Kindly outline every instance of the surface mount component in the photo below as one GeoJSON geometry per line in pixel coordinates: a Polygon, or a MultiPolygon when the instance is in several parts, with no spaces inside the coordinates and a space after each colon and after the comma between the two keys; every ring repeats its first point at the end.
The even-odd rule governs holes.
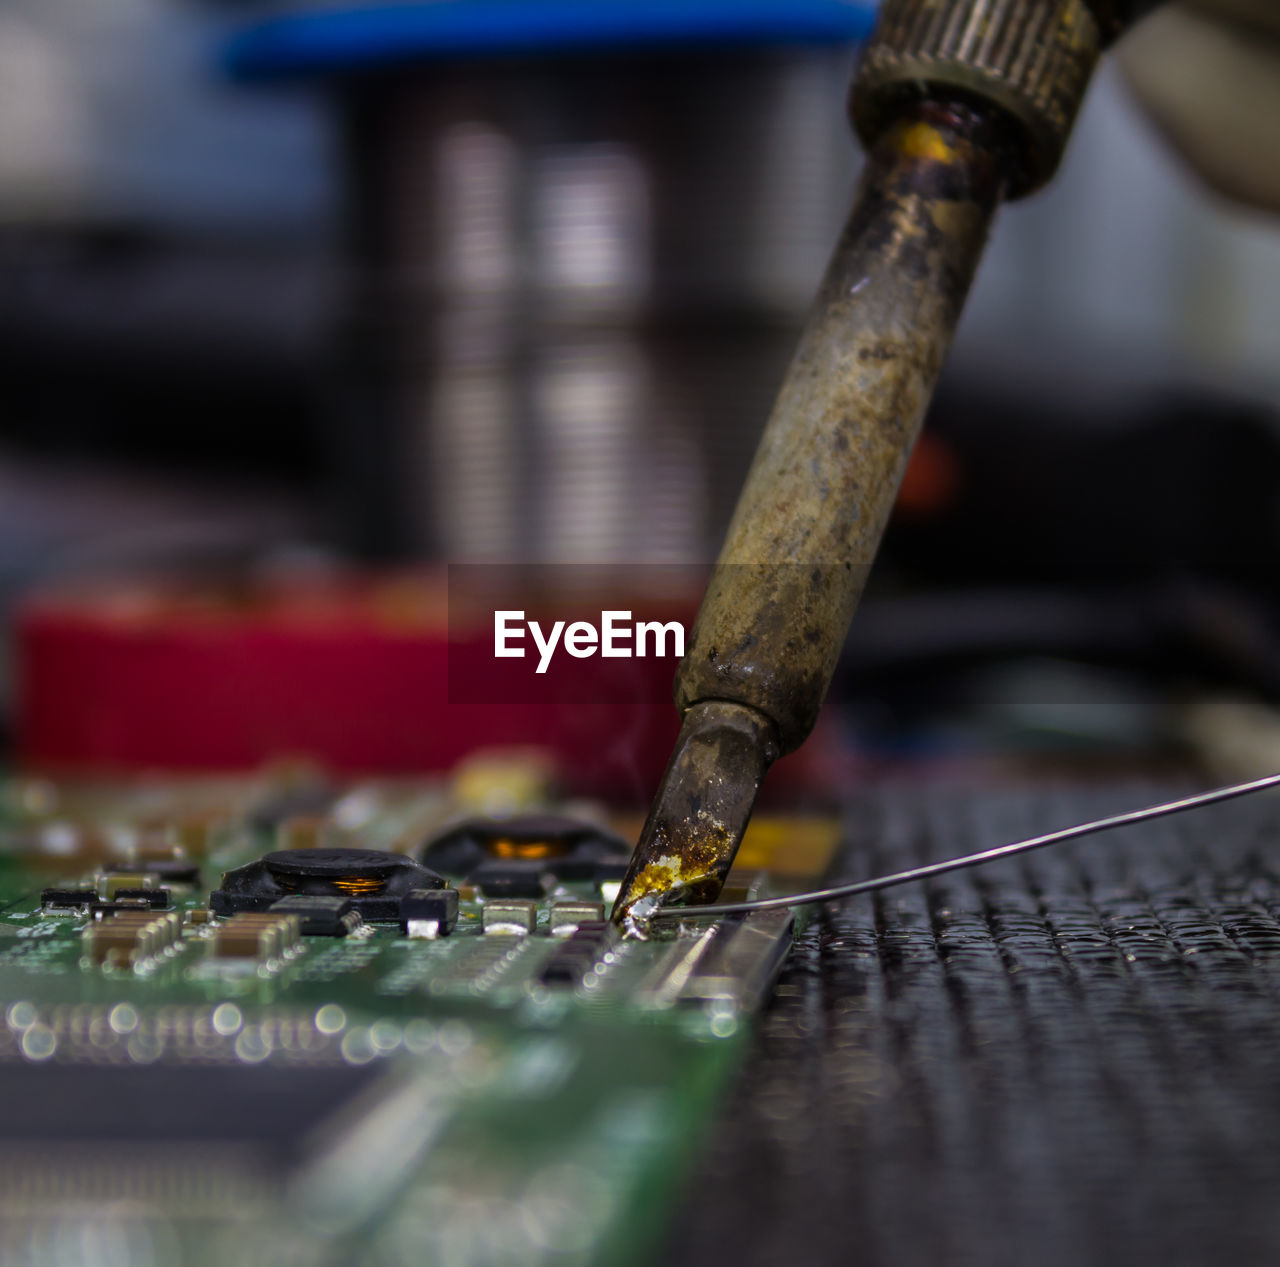
{"type": "Polygon", "coordinates": [[[349,848],[280,850],[222,875],[222,887],[210,895],[210,908],[218,914],[268,909],[282,898],[296,894],[349,898],[353,908],[366,921],[399,921],[400,900],[412,890],[445,888],[445,879],[436,872],[398,853],[349,848]]]}
{"type": "Polygon", "coordinates": [[[467,882],[480,891],[486,898],[508,898],[541,899],[549,893],[555,884],[555,876],[541,860],[513,860],[509,861],[491,861],[481,864],[467,875],[467,882]]]}
{"type": "Polygon", "coordinates": [[[482,913],[482,929],[485,934],[528,935],[534,932],[537,916],[537,903],[528,900],[511,899],[489,901],[484,905],[482,913]]]}
{"type": "Polygon", "coordinates": [[[108,871],[99,875],[97,881],[97,889],[100,897],[109,900],[114,900],[124,892],[133,893],[153,887],[152,877],[144,870],[130,872],[108,871]]]}
{"type": "Polygon", "coordinates": [[[113,912],[87,926],[83,935],[85,952],[92,963],[104,964],[109,962],[117,966],[135,965],[154,957],[175,944],[181,936],[181,918],[176,912],[155,913],[145,910],[126,910],[113,912]]]}
{"type": "Polygon", "coordinates": [[[132,908],[163,909],[170,906],[170,891],[166,888],[116,888],[109,899],[104,899],[97,888],[81,887],[72,889],[48,888],[41,891],[41,910],[47,915],[71,915],[100,914],[114,910],[132,908]]]}
{"type": "Polygon", "coordinates": [[[604,920],[602,907],[597,918],[579,920],[571,932],[543,967],[539,980],[545,985],[576,985],[581,983],[616,937],[614,927],[604,920]]]}
{"type": "Polygon", "coordinates": [[[83,911],[98,903],[98,894],[95,888],[46,888],[41,893],[41,905],[43,913],[68,915],[83,911]]]}
{"type": "Polygon", "coordinates": [[[604,920],[605,916],[604,904],[599,902],[570,900],[553,902],[549,914],[549,928],[552,936],[567,937],[577,932],[580,926],[584,924],[594,925],[604,920]]]}
{"type": "Polygon", "coordinates": [[[272,914],[297,916],[300,922],[300,933],[309,936],[345,937],[362,924],[361,915],[353,909],[352,898],[312,894],[293,894],[272,904],[269,910],[272,914]]]}
{"type": "Polygon", "coordinates": [[[297,947],[302,920],[295,914],[279,914],[272,912],[242,912],[216,927],[212,940],[210,953],[218,958],[272,960],[280,959],[297,947]]]}
{"type": "Polygon", "coordinates": [[[421,889],[410,891],[400,902],[400,919],[406,934],[412,938],[432,938],[451,933],[457,925],[459,909],[459,895],[456,889],[421,889]]]}

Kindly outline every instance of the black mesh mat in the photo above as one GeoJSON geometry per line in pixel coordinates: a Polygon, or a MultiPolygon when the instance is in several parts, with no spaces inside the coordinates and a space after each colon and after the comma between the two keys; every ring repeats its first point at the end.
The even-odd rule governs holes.
{"type": "MultiPolygon", "coordinates": [[[[1024,1265],[1280,1263],[1280,796],[1266,795],[1086,840],[935,881],[844,902],[815,918],[794,949],[751,1057],[701,1166],[667,1261],[684,1264],[1024,1265]]],[[[850,807],[848,848],[837,878],[854,879],[976,849],[1161,798],[1177,790],[1149,785],[1089,791],[968,792],[913,786],[887,790],[850,807]]]]}

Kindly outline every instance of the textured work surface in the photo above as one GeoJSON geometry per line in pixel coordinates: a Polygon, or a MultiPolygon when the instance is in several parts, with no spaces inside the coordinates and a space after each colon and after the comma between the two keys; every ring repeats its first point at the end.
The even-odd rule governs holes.
{"type": "MultiPolygon", "coordinates": [[[[831,906],[795,947],[746,1071],[703,1163],[697,1205],[684,1212],[671,1262],[802,1263],[1017,1265],[1272,1263],[1280,1260],[1280,798],[1264,796],[1060,847],[1025,858],[831,906]]],[[[853,880],[1161,799],[1170,788],[1133,785],[1101,791],[890,789],[850,807],[850,847],[836,875],[853,880]]]]}

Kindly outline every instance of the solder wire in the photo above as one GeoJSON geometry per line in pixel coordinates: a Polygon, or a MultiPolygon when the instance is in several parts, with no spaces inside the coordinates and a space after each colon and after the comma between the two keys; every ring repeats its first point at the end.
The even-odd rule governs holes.
{"type": "Polygon", "coordinates": [[[890,874],[813,891],[742,902],[683,907],[662,907],[650,913],[646,918],[664,920],[722,916],[796,907],[873,892],[1014,856],[1073,839],[1203,807],[1280,786],[1280,773],[1251,781],[1223,787],[1175,800],[1121,813],[987,849],[983,851],[890,874]]]}

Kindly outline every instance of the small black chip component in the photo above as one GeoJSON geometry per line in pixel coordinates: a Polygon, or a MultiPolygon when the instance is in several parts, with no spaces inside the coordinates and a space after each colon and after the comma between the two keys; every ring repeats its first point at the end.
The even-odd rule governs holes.
{"type": "Polygon", "coordinates": [[[468,875],[467,882],[480,890],[486,898],[522,898],[541,899],[548,894],[556,878],[543,862],[532,860],[503,862],[492,861],[483,863],[468,875]]]}
{"type": "Polygon", "coordinates": [[[41,894],[41,905],[47,912],[68,911],[95,905],[98,901],[98,895],[95,889],[89,888],[66,889],[62,888],[45,888],[41,894]]]}
{"type": "Polygon", "coordinates": [[[546,985],[577,985],[586,977],[608,947],[614,935],[613,926],[604,920],[584,919],[557,949],[540,971],[539,980],[546,985]]]}
{"type": "Polygon", "coordinates": [[[272,914],[295,915],[300,919],[300,933],[306,936],[344,937],[361,925],[362,921],[360,914],[354,910],[352,898],[312,894],[292,894],[272,904],[269,909],[272,914]]]}
{"type": "Polygon", "coordinates": [[[409,937],[433,938],[451,933],[457,924],[459,896],[455,889],[443,889],[410,891],[400,902],[400,923],[409,937]]]}
{"type": "Polygon", "coordinates": [[[99,1157],[131,1174],[134,1168],[174,1166],[177,1157],[188,1167],[235,1165],[265,1181],[273,1174],[290,1172],[332,1143],[332,1131],[344,1136],[400,1084],[383,1061],[360,1065],[170,1064],[127,1065],[0,1062],[0,1094],[6,1110],[0,1117],[0,1146],[6,1157],[21,1157],[32,1172],[57,1178],[60,1191],[88,1199],[101,1193],[91,1182],[102,1183],[99,1157]],[[77,1181],[87,1184],[83,1193],[77,1191],[77,1181]]]}
{"type": "Polygon", "coordinates": [[[474,818],[458,823],[427,843],[421,856],[426,863],[450,875],[468,876],[487,863],[540,864],[541,870],[560,880],[592,880],[601,863],[620,864],[624,873],[632,850],[626,841],[593,823],[558,815],[534,814],[499,818],[474,818]]]}
{"type": "Polygon", "coordinates": [[[221,888],[210,893],[210,908],[219,915],[269,909],[279,900],[295,894],[347,898],[365,921],[400,921],[400,900],[411,890],[445,888],[443,876],[401,854],[381,851],[341,848],[283,850],[265,855],[262,859],[223,874],[221,888]]]}

